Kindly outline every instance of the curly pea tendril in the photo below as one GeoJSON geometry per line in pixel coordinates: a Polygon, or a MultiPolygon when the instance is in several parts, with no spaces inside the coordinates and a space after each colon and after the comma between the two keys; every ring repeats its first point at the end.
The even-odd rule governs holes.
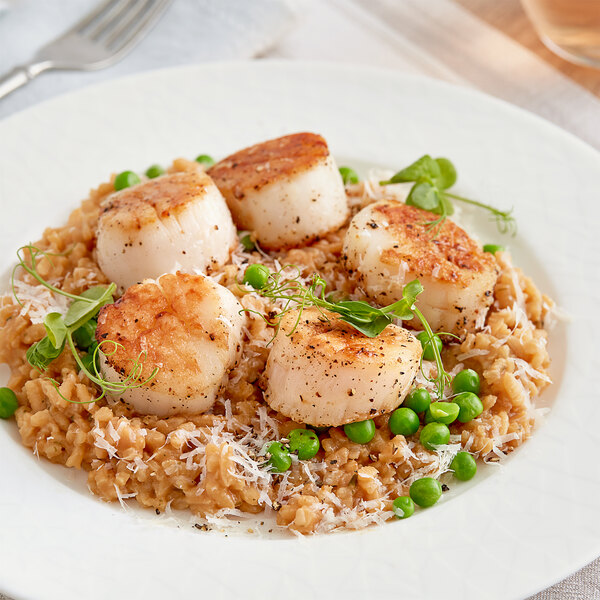
{"type": "MultiPolygon", "coordinates": [[[[445,389],[451,383],[451,375],[445,370],[439,348],[435,341],[437,337],[432,330],[430,325],[416,305],[417,296],[423,292],[423,287],[417,278],[404,286],[402,299],[378,309],[364,301],[342,300],[335,302],[331,294],[325,297],[327,282],[316,272],[309,279],[309,285],[304,285],[300,268],[293,265],[287,265],[275,272],[270,271],[263,265],[251,265],[247,268],[243,283],[253,286],[255,292],[266,298],[282,302],[280,312],[265,314],[253,309],[243,309],[243,312],[253,313],[260,317],[270,326],[275,328],[275,336],[269,341],[270,345],[278,333],[283,316],[291,310],[298,309],[298,315],[292,328],[286,335],[291,336],[299,324],[304,308],[317,307],[325,319],[330,320],[324,310],[336,313],[339,319],[349,324],[368,337],[376,337],[395,319],[410,320],[416,317],[421,323],[426,334],[423,344],[424,348],[431,348],[436,366],[436,377],[428,376],[423,370],[423,357],[419,366],[424,377],[436,386],[437,394],[441,400],[445,389]],[[256,282],[253,271],[256,266],[268,271],[268,277],[262,279],[257,287],[252,284],[256,282]]],[[[247,288],[240,286],[241,291],[249,293],[247,288]]]]}
{"type": "Polygon", "coordinates": [[[55,379],[48,377],[62,399],[73,404],[88,404],[102,399],[107,393],[117,395],[131,389],[146,385],[157,375],[158,368],[154,369],[148,378],[142,380],[143,367],[147,356],[147,352],[141,352],[134,361],[130,371],[120,382],[111,382],[103,378],[97,366],[100,348],[105,356],[112,356],[123,345],[111,340],[104,340],[98,344],[94,342],[87,348],[82,348],[91,354],[92,361],[84,361],[78,351],[73,335],[78,329],[94,320],[102,307],[113,302],[116,286],[113,282],[107,286],[101,285],[90,287],[79,295],[69,293],[51,284],[40,275],[36,264],[40,257],[46,258],[52,263],[51,257],[66,256],[71,250],[61,253],[50,253],[30,244],[17,249],[18,262],[11,275],[11,284],[14,297],[19,305],[24,306],[17,293],[15,279],[17,271],[20,267],[47,289],[72,300],[65,315],[55,312],[48,313],[43,320],[47,335],[27,350],[26,357],[29,363],[40,372],[44,372],[67,346],[71,352],[79,368],[102,392],[99,397],[86,401],[74,401],[67,398],[60,392],[59,384],[55,379]]]}

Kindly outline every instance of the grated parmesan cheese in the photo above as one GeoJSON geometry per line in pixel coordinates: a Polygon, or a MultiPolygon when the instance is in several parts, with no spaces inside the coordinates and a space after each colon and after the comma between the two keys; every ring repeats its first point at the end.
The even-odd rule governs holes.
{"type": "Polygon", "coordinates": [[[468,359],[472,358],[476,356],[481,356],[489,354],[489,349],[480,349],[474,348],[466,352],[458,354],[456,358],[459,361],[464,361],[468,359]]]}
{"type": "Polygon", "coordinates": [[[120,439],[120,435],[113,425],[111,420],[110,422],[109,420],[107,428],[108,433],[114,442],[117,443],[120,439]]]}
{"type": "Polygon", "coordinates": [[[117,498],[121,506],[124,510],[127,510],[127,506],[124,501],[126,499],[132,498],[136,496],[137,494],[138,493],[134,493],[122,494],[117,484],[113,483],[116,492],[117,498]]]}
{"type": "Polygon", "coordinates": [[[94,439],[94,445],[99,448],[105,450],[108,454],[109,458],[119,458],[117,454],[116,448],[105,439],[105,434],[103,430],[99,426],[96,420],[96,425],[92,432],[94,439]]]}
{"type": "MultiPolygon", "coordinates": [[[[33,325],[43,323],[46,315],[52,312],[57,312],[63,315],[67,313],[69,299],[61,295],[55,294],[43,285],[32,285],[18,279],[14,279],[14,287],[16,294],[23,305],[21,310],[18,316],[27,316],[33,325]]],[[[10,297],[14,302],[14,297],[6,293],[5,297],[10,297]]]]}
{"type": "Polygon", "coordinates": [[[551,378],[545,374],[535,369],[526,361],[522,359],[514,357],[513,359],[514,363],[520,368],[513,373],[516,377],[528,379],[532,378],[540,380],[545,382],[551,384],[552,382],[551,378]]]}

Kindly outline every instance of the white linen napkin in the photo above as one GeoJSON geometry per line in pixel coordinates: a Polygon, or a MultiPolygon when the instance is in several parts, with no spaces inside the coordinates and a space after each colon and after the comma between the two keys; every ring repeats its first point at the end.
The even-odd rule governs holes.
{"type": "MultiPolygon", "coordinates": [[[[43,74],[29,84],[0,101],[0,118],[58,94],[104,80],[151,69],[218,59],[237,59],[250,58],[265,51],[283,35],[294,22],[299,0],[175,0],[156,26],[138,46],[120,62],[110,68],[93,72],[50,72],[43,74]]],[[[10,2],[9,10],[0,17],[0,74],[30,59],[42,45],[59,35],[98,4],[100,0],[62,0],[58,1],[18,0],[10,2]]]]}

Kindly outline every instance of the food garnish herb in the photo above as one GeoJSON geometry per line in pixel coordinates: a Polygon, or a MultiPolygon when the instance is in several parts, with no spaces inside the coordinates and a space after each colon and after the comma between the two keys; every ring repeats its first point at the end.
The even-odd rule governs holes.
{"type": "Polygon", "coordinates": [[[452,162],[446,158],[433,158],[428,155],[424,155],[415,162],[394,174],[389,180],[380,181],[380,185],[410,182],[414,182],[405,203],[440,215],[437,219],[427,222],[428,230],[433,231],[437,237],[447,217],[454,213],[453,200],[457,200],[489,211],[496,223],[497,228],[502,234],[516,235],[516,222],[512,214],[512,210],[503,211],[484,203],[454,194],[448,191],[455,183],[457,179],[457,172],[452,162]]]}
{"type": "Polygon", "coordinates": [[[339,172],[342,178],[343,184],[346,185],[351,184],[355,184],[359,182],[359,177],[355,170],[349,167],[344,166],[339,167],[339,172]]]}
{"type": "Polygon", "coordinates": [[[102,399],[107,393],[116,394],[145,385],[155,377],[159,368],[155,368],[146,380],[140,381],[146,352],[141,352],[133,363],[131,370],[121,382],[110,382],[103,378],[98,369],[97,362],[99,349],[107,356],[111,356],[123,345],[111,340],[104,340],[98,344],[94,342],[87,349],[93,360],[87,361],[79,354],[73,337],[76,331],[94,319],[102,307],[113,302],[113,296],[116,290],[116,284],[92,286],[79,295],[72,294],[53,286],[40,275],[37,268],[37,260],[41,257],[45,257],[50,261],[52,256],[60,256],[65,254],[55,254],[44,251],[31,244],[19,248],[17,252],[18,263],[13,270],[11,279],[13,294],[19,305],[24,306],[16,293],[15,276],[18,269],[22,268],[48,290],[73,300],[65,315],[53,311],[46,315],[44,321],[46,336],[34,344],[27,350],[26,357],[29,363],[40,372],[45,371],[67,346],[71,352],[80,370],[94,383],[101,388],[102,394],[97,398],[87,401],[72,401],[61,394],[57,380],[49,378],[63,399],[74,404],[87,404],[102,399]]]}
{"type": "Polygon", "coordinates": [[[438,373],[433,377],[423,374],[428,380],[436,385],[438,398],[442,398],[446,386],[450,384],[451,377],[444,368],[439,348],[435,341],[436,336],[424,315],[416,306],[417,296],[423,292],[423,287],[417,278],[404,286],[402,299],[381,308],[375,307],[364,301],[348,300],[333,301],[332,296],[325,296],[327,282],[315,272],[309,279],[309,285],[304,285],[299,267],[288,265],[275,272],[269,271],[265,281],[258,287],[252,286],[257,293],[268,299],[283,301],[281,311],[275,315],[271,313],[267,315],[252,309],[243,310],[262,317],[268,325],[275,327],[277,336],[282,317],[291,310],[299,309],[295,324],[286,335],[291,336],[300,322],[303,309],[314,306],[320,309],[324,317],[328,318],[323,309],[337,314],[339,319],[349,324],[368,337],[375,337],[396,320],[411,320],[416,317],[420,321],[427,336],[425,346],[431,349],[438,373]],[[294,269],[297,274],[292,277],[294,269]]]}

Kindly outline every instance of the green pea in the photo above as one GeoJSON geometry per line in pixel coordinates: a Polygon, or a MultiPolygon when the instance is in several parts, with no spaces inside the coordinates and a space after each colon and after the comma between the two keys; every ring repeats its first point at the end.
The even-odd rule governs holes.
{"type": "Polygon", "coordinates": [[[480,391],[480,379],[478,373],[472,369],[464,369],[455,376],[452,383],[452,389],[455,394],[463,392],[471,392],[478,395],[480,391]]]}
{"type": "Polygon", "coordinates": [[[463,481],[467,481],[473,478],[477,471],[477,467],[476,462],[472,455],[464,451],[459,451],[450,464],[450,469],[454,471],[454,477],[459,480],[463,481]]]}
{"type": "Polygon", "coordinates": [[[436,422],[435,418],[432,415],[430,410],[429,409],[425,412],[424,419],[425,424],[436,422]]]}
{"type": "Polygon", "coordinates": [[[435,402],[430,405],[429,412],[434,421],[448,425],[456,420],[460,412],[459,406],[452,402],[435,402]]]}
{"type": "Polygon", "coordinates": [[[359,177],[355,170],[349,167],[343,166],[338,169],[342,178],[344,185],[351,184],[355,184],[359,182],[359,177]]]}
{"type": "Polygon", "coordinates": [[[389,430],[395,435],[402,435],[407,436],[416,433],[420,425],[420,421],[416,412],[409,408],[405,407],[401,407],[393,411],[388,422],[389,430]]]}
{"type": "Polygon", "coordinates": [[[213,158],[209,155],[205,154],[200,154],[202,155],[197,156],[195,160],[199,163],[203,165],[208,168],[215,164],[215,162],[213,158]]]}
{"type": "MultiPolygon", "coordinates": [[[[423,331],[416,336],[421,343],[423,350],[423,359],[428,360],[435,360],[434,350],[431,342],[427,333],[428,332],[423,331]]],[[[443,345],[440,337],[434,334],[432,339],[439,352],[441,352],[443,345]]]]}
{"type": "Polygon", "coordinates": [[[420,434],[420,441],[423,446],[429,450],[435,450],[437,446],[448,444],[450,435],[450,432],[446,424],[436,422],[432,422],[424,426],[420,434]]]}
{"type": "Polygon", "coordinates": [[[240,238],[240,242],[242,245],[245,251],[249,252],[254,251],[256,247],[254,242],[252,241],[251,236],[250,234],[246,234],[240,238]]]}
{"type": "Polygon", "coordinates": [[[7,419],[11,417],[15,412],[19,406],[17,398],[13,390],[7,387],[2,387],[0,390],[0,418],[7,419]]]}
{"type": "Polygon", "coordinates": [[[373,439],[376,430],[374,422],[371,419],[359,422],[351,423],[344,425],[344,432],[349,439],[355,443],[364,444],[368,443],[373,439]]]}
{"type": "Polygon", "coordinates": [[[131,171],[125,171],[118,174],[115,178],[114,183],[114,187],[116,191],[124,189],[140,183],[140,179],[138,175],[131,171]]]}
{"type": "Polygon", "coordinates": [[[453,402],[457,404],[460,410],[459,412],[458,419],[461,423],[465,423],[469,422],[483,413],[483,405],[479,397],[475,394],[471,392],[462,392],[453,398],[453,402]]]}
{"type": "Polygon", "coordinates": [[[288,450],[281,442],[276,441],[269,444],[267,451],[270,456],[267,463],[271,466],[271,470],[277,472],[286,472],[291,466],[292,461],[288,450]]]}
{"type": "Polygon", "coordinates": [[[263,289],[266,285],[268,281],[270,273],[269,268],[261,264],[256,263],[249,266],[247,268],[244,275],[243,282],[248,284],[255,289],[263,289]]]}
{"type": "Polygon", "coordinates": [[[417,413],[425,412],[429,407],[431,403],[431,397],[429,392],[423,388],[417,388],[412,390],[404,401],[403,406],[411,409],[417,413]]]}
{"type": "Polygon", "coordinates": [[[397,518],[402,519],[410,517],[414,513],[415,507],[413,500],[407,496],[402,496],[397,498],[392,502],[393,506],[392,510],[397,518]]]}
{"type": "Polygon", "coordinates": [[[317,454],[320,448],[319,438],[315,432],[307,429],[293,429],[288,435],[290,452],[297,453],[299,460],[310,460],[317,454]]]}
{"type": "Polygon", "coordinates": [[[72,336],[75,343],[81,350],[86,350],[96,342],[95,335],[97,326],[97,322],[95,319],[91,319],[85,323],[73,332],[72,336]]]}
{"type": "Polygon", "coordinates": [[[424,477],[413,482],[409,490],[410,498],[418,505],[425,508],[434,505],[440,498],[442,494],[442,487],[439,481],[430,477],[424,477]]]}
{"type": "Polygon", "coordinates": [[[497,252],[501,251],[505,251],[505,247],[501,245],[493,244],[485,244],[483,247],[483,251],[486,252],[494,254],[497,252]]]}
{"type": "Polygon", "coordinates": [[[145,175],[150,179],[152,179],[160,176],[164,174],[165,170],[161,165],[155,164],[153,165],[152,165],[146,170],[145,175]]]}

